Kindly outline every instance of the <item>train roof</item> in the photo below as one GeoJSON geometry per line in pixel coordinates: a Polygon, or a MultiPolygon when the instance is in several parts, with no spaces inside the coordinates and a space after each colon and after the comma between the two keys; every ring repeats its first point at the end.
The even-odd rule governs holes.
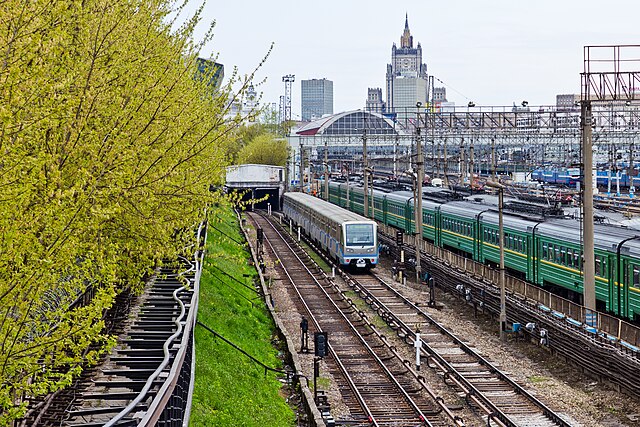
{"type": "MultiPolygon", "coordinates": [[[[635,237],[640,238],[640,232],[620,227],[609,225],[594,224],[594,246],[598,249],[615,252],[622,241],[635,237]]],[[[548,221],[539,225],[537,234],[558,239],[576,244],[581,244],[581,226],[578,220],[569,218],[565,219],[556,219],[548,221]]],[[[637,238],[626,242],[623,246],[624,253],[628,249],[633,255],[640,256],[640,242],[637,238]]]]}
{"type": "MultiPolygon", "coordinates": [[[[522,218],[508,211],[504,212],[504,227],[529,233],[536,226],[536,235],[546,236],[579,245],[581,241],[581,226],[578,220],[571,218],[562,218],[539,220],[522,218]]],[[[640,257],[640,231],[633,229],[611,225],[599,224],[594,224],[594,244],[597,249],[609,251],[616,251],[620,243],[627,240],[622,247],[621,252],[640,257]]],[[[432,210],[439,207],[442,213],[447,213],[470,219],[476,219],[478,214],[482,213],[482,222],[497,225],[499,221],[498,208],[494,204],[476,203],[469,201],[453,201],[445,203],[439,203],[423,199],[423,208],[432,210]]],[[[396,191],[385,193],[374,189],[374,194],[385,195],[388,200],[394,200],[405,204],[408,199],[413,206],[413,191],[396,191]]],[[[363,192],[362,186],[355,187],[350,187],[363,192]]],[[[367,220],[366,218],[356,215],[362,219],[367,220]]],[[[345,182],[337,185],[346,185],[345,182]]]]}
{"type": "Polygon", "coordinates": [[[349,221],[362,222],[374,222],[373,220],[369,219],[331,203],[321,199],[302,192],[286,192],[283,196],[285,200],[290,199],[300,202],[322,215],[341,223],[349,221]]]}
{"type": "MultiPolygon", "coordinates": [[[[408,200],[411,205],[415,204],[414,203],[414,197],[413,192],[409,191],[395,191],[386,194],[387,199],[396,201],[402,203],[406,203],[408,200]]],[[[434,210],[442,205],[442,204],[431,200],[427,200],[423,198],[422,203],[423,209],[434,210]]]]}
{"type": "MultiPolygon", "coordinates": [[[[441,212],[456,215],[475,220],[479,214],[481,215],[483,223],[487,223],[495,225],[499,225],[499,213],[497,207],[489,204],[477,203],[466,201],[459,201],[457,202],[451,202],[441,206],[441,212]]],[[[511,216],[505,213],[503,217],[505,227],[524,232],[527,232],[531,227],[535,226],[537,222],[515,216],[511,216]]]]}

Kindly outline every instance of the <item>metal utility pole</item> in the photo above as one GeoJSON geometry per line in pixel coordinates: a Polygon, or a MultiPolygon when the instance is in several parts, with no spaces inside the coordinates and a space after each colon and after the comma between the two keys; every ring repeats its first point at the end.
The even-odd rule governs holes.
{"type": "Polygon", "coordinates": [[[419,112],[416,131],[417,158],[416,165],[416,186],[415,209],[415,236],[416,268],[416,282],[419,286],[421,282],[421,253],[422,231],[422,185],[424,177],[424,163],[422,149],[422,142],[420,132],[420,123],[419,112]]]}
{"type": "Polygon", "coordinates": [[[300,144],[300,158],[299,175],[299,179],[300,191],[303,192],[304,190],[304,151],[303,144],[300,144]]]}
{"type": "Polygon", "coordinates": [[[284,101],[283,100],[284,107],[283,122],[287,122],[291,120],[291,92],[292,84],[295,80],[295,75],[291,74],[282,77],[282,80],[285,84],[285,88],[284,101]]]}
{"type": "Polygon", "coordinates": [[[583,247],[584,258],[583,271],[583,291],[584,305],[587,310],[585,322],[591,326],[595,326],[596,299],[595,290],[595,270],[594,247],[593,199],[593,179],[592,170],[593,166],[592,153],[592,105],[590,100],[586,99],[581,101],[582,150],[583,156],[582,168],[583,182],[582,194],[583,216],[583,236],[584,240],[583,247]]]}
{"type": "Polygon", "coordinates": [[[464,148],[464,137],[462,137],[461,140],[460,144],[459,159],[459,164],[460,180],[459,185],[464,185],[464,181],[466,180],[466,166],[464,148]]]}
{"type": "Polygon", "coordinates": [[[499,240],[500,256],[499,260],[500,276],[500,313],[499,317],[500,323],[500,336],[502,341],[506,341],[506,322],[507,318],[506,313],[506,289],[505,266],[504,241],[503,213],[504,201],[504,186],[501,185],[499,192],[499,199],[498,203],[499,211],[499,233],[500,237],[499,240]]]}
{"type": "Polygon", "coordinates": [[[364,188],[364,216],[368,218],[369,216],[369,205],[368,182],[368,170],[367,153],[367,149],[366,142],[367,144],[366,126],[366,122],[363,131],[362,141],[363,143],[363,166],[364,188]]]}
{"type": "Polygon", "coordinates": [[[634,193],[633,174],[634,173],[633,156],[634,145],[633,141],[631,141],[629,147],[629,168],[627,172],[629,181],[629,192],[630,194],[634,193]]]}
{"type": "Polygon", "coordinates": [[[448,168],[447,147],[447,139],[445,136],[443,143],[443,162],[444,162],[443,166],[444,182],[444,186],[445,188],[449,188],[448,172],[448,168]]]}
{"type": "Polygon", "coordinates": [[[611,188],[612,173],[613,161],[613,143],[612,143],[610,144],[609,145],[609,159],[607,171],[607,190],[608,196],[610,196],[611,188]]]}
{"type": "Polygon", "coordinates": [[[585,323],[591,326],[598,326],[596,307],[593,210],[593,181],[592,176],[593,170],[592,147],[592,103],[608,104],[612,101],[622,101],[628,104],[638,99],[640,94],[635,89],[635,84],[640,78],[640,58],[638,54],[640,46],[636,45],[614,45],[612,46],[585,46],[583,50],[583,65],[581,99],[581,109],[582,151],[583,155],[582,168],[582,173],[584,180],[582,201],[583,205],[583,236],[584,240],[583,289],[583,295],[585,310],[585,323]]]}
{"type": "Polygon", "coordinates": [[[469,168],[470,172],[469,181],[471,192],[473,195],[474,179],[474,146],[473,139],[471,139],[471,141],[469,153],[469,168]]]}
{"type": "Polygon", "coordinates": [[[328,143],[329,142],[325,141],[324,163],[325,168],[324,183],[325,200],[329,202],[329,174],[328,153],[328,143]]]}
{"type": "Polygon", "coordinates": [[[395,140],[393,156],[393,175],[396,180],[397,180],[398,174],[398,169],[397,165],[398,161],[399,137],[399,136],[395,131],[395,123],[394,121],[394,126],[395,140]]]}
{"type": "Polygon", "coordinates": [[[284,172],[285,188],[285,192],[290,190],[290,182],[291,184],[290,175],[290,169],[292,161],[291,156],[291,151],[288,151],[288,155],[284,172]]]}
{"type": "Polygon", "coordinates": [[[498,203],[499,225],[499,247],[500,255],[499,259],[500,285],[500,312],[499,316],[500,328],[499,332],[501,341],[506,341],[506,322],[507,318],[506,313],[506,284],[504,258],[504,239],[503,216],[503,210],[504,202],[503,198],[504,194],[504,185],[496,181],[487,181],[486,185],[490,187],[498,189],[498,203]]]}
{"type": "Polygon", "coordinates": [[[491,138],[491,163],[492,179],[495,180],[497,179],[496,175],[495,146],[495,138],[491,138]]]}

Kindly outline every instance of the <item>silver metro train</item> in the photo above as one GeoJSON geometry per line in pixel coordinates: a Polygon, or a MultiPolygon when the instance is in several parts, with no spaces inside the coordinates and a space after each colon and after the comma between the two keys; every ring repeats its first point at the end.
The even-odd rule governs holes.
{"type": "Polygon", "coordinates": [[[372,268],[377,265],[379,256],[377,237],[377,224],[371,220],[308,194],[296,192],[286,192],[283,197],[283,211],[286,217],[301,227],[308,236],[317,243],[341,266],[350,266],[362,269],[372,268]]]}

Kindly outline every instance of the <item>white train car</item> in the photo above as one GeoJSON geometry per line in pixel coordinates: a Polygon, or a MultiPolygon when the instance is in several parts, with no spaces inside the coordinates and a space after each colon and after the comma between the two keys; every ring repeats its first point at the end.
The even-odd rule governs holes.
{"type": "Polygon", "coordinates": [[[379,254],[377,238],[377,224],[371,220],[308,194],[296,192],[286,192],[283,198],[283,211],[285,216],[301,227],[308,236],[319,244],[340,266],[349,266],[361,269],[374,268],[378,263],[379,254]]]}

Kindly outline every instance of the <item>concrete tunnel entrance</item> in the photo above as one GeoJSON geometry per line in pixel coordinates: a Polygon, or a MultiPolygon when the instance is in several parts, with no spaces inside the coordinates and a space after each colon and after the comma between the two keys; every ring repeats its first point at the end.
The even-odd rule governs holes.
{"type": "MultiPolygon", "coordinates": [[[[266,199],[254,204],[253,205],[253,209],[268,209],[268,204],[271,204],[271,209],[275,211],[280,210],[280,197],[278,188],[257,188],[252,190],[253,194],[253,199],[263,199],[266,195],[266,199]]],[[[248,192],[244,197],[251,198],[250,194],[248,192]]]]}

